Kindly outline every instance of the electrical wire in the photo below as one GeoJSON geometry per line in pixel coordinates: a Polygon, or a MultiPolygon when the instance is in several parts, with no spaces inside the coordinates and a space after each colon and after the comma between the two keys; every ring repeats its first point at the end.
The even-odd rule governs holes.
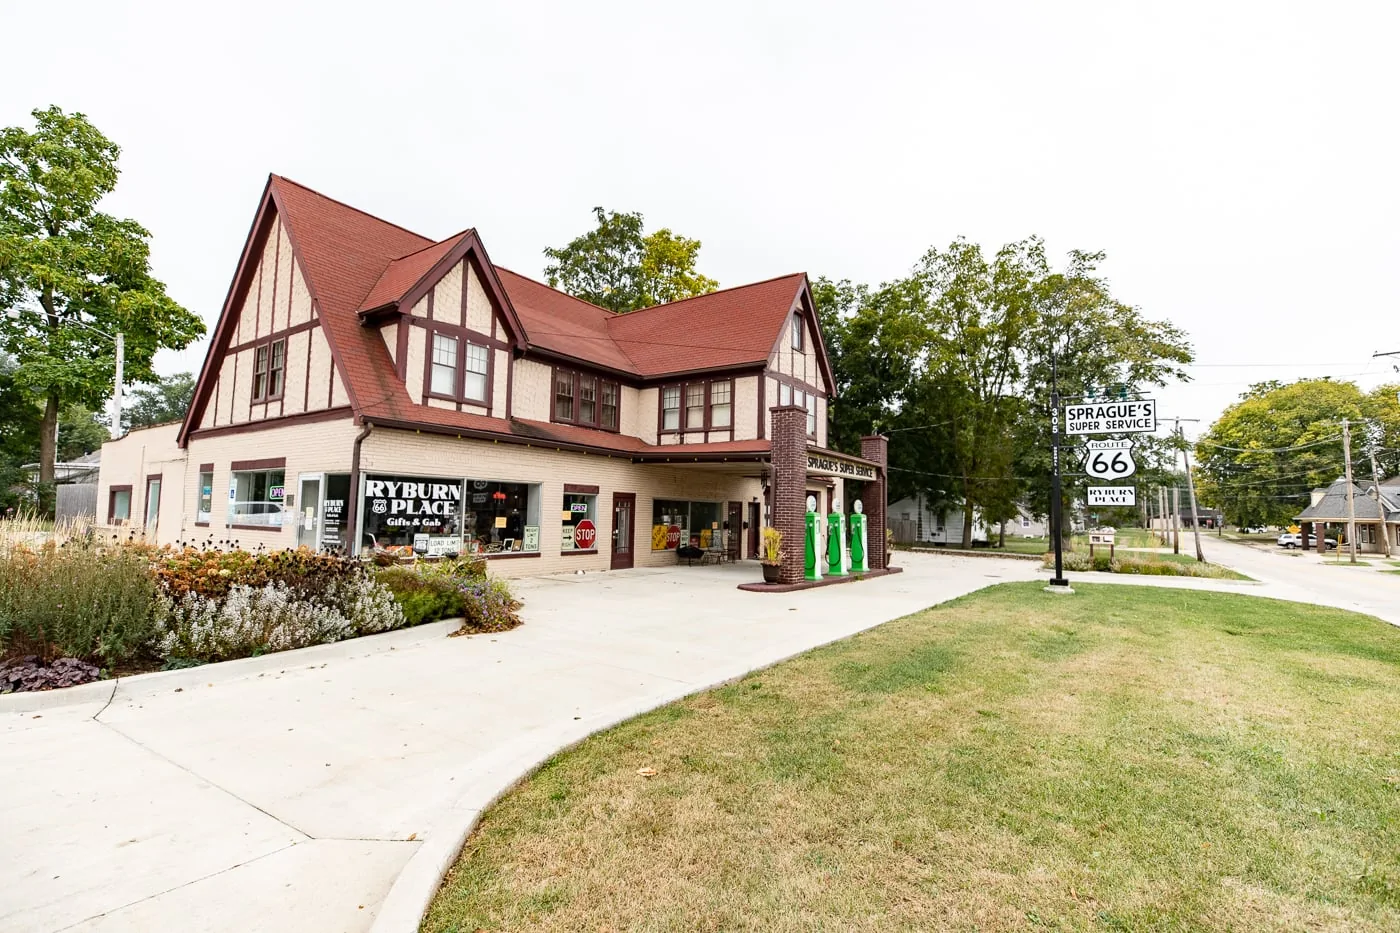
{"type": "Polygon", "coordinates": [[[1203,439],[1198,439],[1193,443],[1223,450],[1246,453],[1280,453],[1294,451],[1336,442],[1341,440],[1341,434],[1315,441],[1287,447],[1271,448],[1245,448],[1235,447],[1219,444],[1203,439]]]}

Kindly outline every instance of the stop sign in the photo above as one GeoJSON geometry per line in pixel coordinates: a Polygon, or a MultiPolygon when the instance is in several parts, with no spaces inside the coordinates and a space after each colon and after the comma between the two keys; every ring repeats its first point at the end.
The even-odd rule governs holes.
{"type": "Polygon", "coordinates": [[[681,531],[678,525],[672,523],[667,530],[666,545],[668,549],[676,549],[679,544],[681,531]]]}
{"type": "Polygon", "coordinates": [[[580,549],[592,549],[596,541],[596,527],[591,520],[584,519],[575,525],[574,538],[576,547],[580,549]]]}

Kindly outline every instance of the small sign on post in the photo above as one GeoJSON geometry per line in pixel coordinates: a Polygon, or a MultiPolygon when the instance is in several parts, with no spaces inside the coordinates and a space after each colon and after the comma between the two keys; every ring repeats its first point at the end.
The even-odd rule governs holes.
{"type": "Polygon", "coordinates": [[[1114,557],[1115,543],[1115,532],[1111,529],[1089,531],[1090,557],[1094,557],[1094,549],[1096,545],[1100,546],[1107,545],[1110,549],[1110,559],[1114,557]]]}
{"type": "Polygon", "coordinates": [[[1086,490],[1087,496],[1087,505],[1092,507],[1096,506],[1103,507],[1126,506],[1131,507],[1136,505],[1135,486],[1087,486],[1086,490]]]}

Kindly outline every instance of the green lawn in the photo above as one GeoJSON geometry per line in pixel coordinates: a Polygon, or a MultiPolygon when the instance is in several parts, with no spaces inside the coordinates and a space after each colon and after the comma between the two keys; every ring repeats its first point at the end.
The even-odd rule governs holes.
{"type": "Polygon", "coordinates": [[[1050,541],[1046,538],[1026,538],[1007,536],[1004,548],[993,546],[988,549],[994,552],[1000,551],[1005,552],[1038,555],[1046,553],[1050,547],[1050,541]]]}
{"type": "Polygon", "coordinates": [[[633,720],[556,757],[487,812],[430,910],[422,929],[435,933],[487,930],[1373,930],[1400,930],[1400,720],[1389,712],[1400,689],[1400,633],[1374,618],[1233,594],[1082,584],[1073,597],[1044,594],[1039,583],[999,586],[903,619],[633,720]]]}

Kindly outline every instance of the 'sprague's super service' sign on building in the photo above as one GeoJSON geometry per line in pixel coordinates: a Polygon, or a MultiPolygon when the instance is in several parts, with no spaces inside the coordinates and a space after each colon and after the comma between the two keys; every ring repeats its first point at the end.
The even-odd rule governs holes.
{"type": "Polygon", "coordinates": [[[154,541],[236,541],[239,546],[482,554],[512,573],[672,564],[681,545],[725,549],[736,558],[757,556],[760,526],[772,523],[801,541],[801,501],[814,494],[822,511],[843,496],[845,477],[864,482],[872,545],[883,544],[884,438],[866,438],[860,458],[825,450],[832,377],[806,275],[795,274],[619,315],[493,264],[474,228],[436,242],[275,175],[268,179],[184,422],[135,431],[103,447],[98,519],[139,528],[154,541]]]}

